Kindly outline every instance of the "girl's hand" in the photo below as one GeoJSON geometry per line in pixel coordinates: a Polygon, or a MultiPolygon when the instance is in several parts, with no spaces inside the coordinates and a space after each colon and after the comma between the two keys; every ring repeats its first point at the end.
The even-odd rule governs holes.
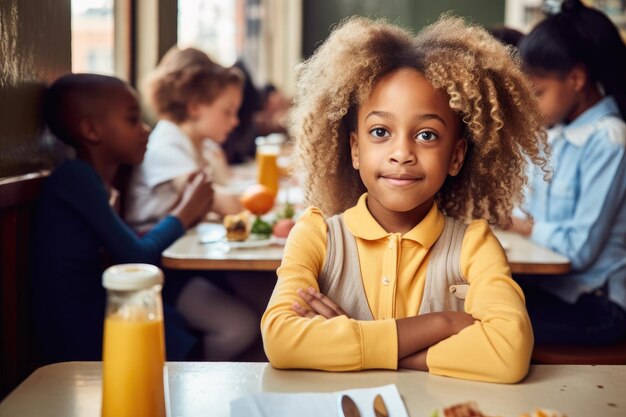
{"type": "Polygon", "coordinates": [[[172,211],[173,215],[179,218],[185,229],[194,224],[206,215],[210,209],[213,203],[214,193],[212,185],[208,180],[206,176],[203,172],[198,172],[189,176],[188,182],[183,192],[179,202],[172,211]]]}
{"type": "Polygon", "coordinates": [[[449,311],[444,313],[445,314],[449,324],[449,328],[451,335],[458,334],[461,330],[474,324],[476,320],[470,315],[464,312],[459,312],[449,311]]]}
{"type": "Polygon", "coordinates": [[[510,226],[507,230],[515,232],[523,236],[528,237],[531,235],[533,228],[533,222],[530,220],[517,217],[512,217],[510,226]]]}
{"type": "Polygon", "coordinates": [[[308,305],[312,309],[309,310],[297,303],[292,304],[292,310],[302,317],[311,318],[321,315],[327,319],[343,315],[350,318],[346,312],[336,303],[329,298],[310,286],[306,292],[302,289],[298,289],[297,293],[308,305]]]}
{"type": "Polygon", "coordinates": [[[396,319],[398,339],[398,358],[403,359],[421,351],[425,351],[431,346],[458,333],[465,328],[474,324],[476,320],[470,315],[464,312],[444,311],[419,315],[411,317],[396,319]]]}

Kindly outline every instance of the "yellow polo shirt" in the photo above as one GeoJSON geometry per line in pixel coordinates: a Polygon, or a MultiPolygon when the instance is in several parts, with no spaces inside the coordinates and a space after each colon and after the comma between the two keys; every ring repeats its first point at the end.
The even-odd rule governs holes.
{"type": "MultiPolygon", "coordinates": [[[[319,289],[317,279],[325,260],[327,227],[320,209],[308,208],[300,218],[288,238],[282,263],[277,272],[278,280],[261,324],[265,351],[272,365],[278,368],[301,368],[343,371],[378,368],[397,369],[398,356],[396,319],[418,315],[424,289],[430,250],[443,230],[444,217],[435,203],[423,220],[406,234],[386,232],[369,213],[365,193],[355,206],[344,212],[344,221],[348,229],[356,238],[363,285],[375,321],[358,321],[344,316],[328,319],[318,316],[312,319],[300,317],[290,309],[294,301],[303,304],[296,291],[310,287],[319,289]]],[[[464,309],[478,321],[457,334],[430,347],[427,354],[427,363],[431,373],[475,380],[511,383],[521,380],[527,374],[533,343],[532,329],[526,310],[522,291],[512,279],[504,251],[486,221],[480,220],[471,223],[466,230],[461,249],[461,273],[470,284],[464,309]]]]}

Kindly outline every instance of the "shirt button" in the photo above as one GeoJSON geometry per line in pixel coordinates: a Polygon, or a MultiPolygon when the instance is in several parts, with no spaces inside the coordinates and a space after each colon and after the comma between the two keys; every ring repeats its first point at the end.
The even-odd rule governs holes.
{"type": "Polygon", "coordinates": [[[389,285],[390,281],[388,277],[383,277],[382,282],[384,286],[385,284],[385,286],[389,285]]]}

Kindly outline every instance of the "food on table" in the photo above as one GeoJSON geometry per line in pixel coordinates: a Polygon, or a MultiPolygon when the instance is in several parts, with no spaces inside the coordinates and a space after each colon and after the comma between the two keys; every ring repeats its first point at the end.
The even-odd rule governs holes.
{"type": "Polygon", "coordinates": [[[566,415],[558,411],[539,408],[538,408],[531,414],[527,414],[525,413],[519,416],[522,417],[566,417],[566,415]]]}
{"type": "MultiPolygon", "coordinates": [[[[465,402],[446,407],[441,410],[435,410],[430,417],[487,417],[479,408],[475,402],[465,402]]],[[[531,414],[524,413],[518,417],[567,417],[566,415],[558,411],[538,408],[531,414]]]]}
{"type": "Polygon", "coordinates": [[[284,218],[279,220],[274,224],[273,231],[273,235],[279,238],[287,238],[291,230],[295,224],[295,221],[290,218],[284,218]]]}
{"type": "Polygon", "coordinates": [[[255,184],[246,188],[240,196],[240,201],[244,208],[256,215],[262,215],[270,211],[274,205],[275,195],[269,188],[261,184],[255,184]]]}
{"type": "Polygon", "coordinates": [[[265,238],[269,238],[272,233],[272,225],[269,223],[263,220],[257,215],[251,229],[251,233],[265,238]]]}
{"type": "Polygon", "coordinates": [[[443,409],[443,413],[444,417],[487,417],[481,412],[476,403],[472,402],[467,402],[454,405],[443,409]]]}
{"type": "Polygon", "coordinates": [[[283,210],[279,211],[276,218],[277,220],[284,219],[291,219],[294,217],[295,213],[295,209],[292,203],[286,202],[285,206],[284,206],[283,210]]]}
{"type": "Polygon", "coordinates": [[[248,221],[249,215],[246,211],[240,213],[232,215],[226,215],[224,218],[223,223],[226,230],[226,236],[227,240],[232,241],[245,241],[248,237],[248,221]]]}

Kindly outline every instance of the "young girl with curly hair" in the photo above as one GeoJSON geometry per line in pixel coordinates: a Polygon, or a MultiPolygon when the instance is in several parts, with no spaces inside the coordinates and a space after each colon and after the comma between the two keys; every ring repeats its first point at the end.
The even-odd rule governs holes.
{"type": "Polygon", "coordinates": [[[166,54],[150,77],[147,86],[149,101],[160,120],[151,133],[145,158],[142,164],[134,170],[130,180],[129,193],[125,218],[138,232],[144,232],[160,220],[180,196],[180,191],[191,174],[196,171],[205,171],[212,181],[216,191],[212,211],[222,215],[235,213],[242,210],[237,196],[226,192],[219,187],[227,182],[228,166],[219,144],[225,141],[227,136],[238,123],[237,113],[242,99],[243,74],[236,68],[225,68],[214,62],[202,51],[192,48],[181,50],[175,47],[166,54]]]}
{"type": "Polygon", "coordinates": [[[520,44],[520,53],[537,94],[546,126],[552,126],[549,132],[553,172],[552,180],[546,183],[539,174],[532,182],[525,207],[532,219],[514,219],[514,230],[568,257],[572,265],[571,273],[546,278],[528,277],[520,281],[526,294],[529,313],[534,323],[535,337],[538,342],[582,345],[607,345],[626,339],[626,182],[626,48],[617,28],[608,17],[598,10],[584,6],[579,0],[563,1],[561,11],[541,22],[520,44]]]}
{"type": "Polygon", "coordinates": [[[265,349],[272,366],[280,368],[306,368],[341,371],[381,368],[411,368],[454,377],[497,382],[517,382],[527,374],[533,343],[532,330],[520,288],[512,279],[504,252],[488,223],[507,225],[511,208],[520,200],[527,160],[545,166],[541,156],[545,142],[540,116],[531,91],[518,63],[508,50],[481,28],[466,25],[461,19],[446,17],[423,30],[417,37],[384,22],[355,17],[343,23],[301,68],[291,128],[306,181],[307,200],[314,206],[303,214],[289,236],[273,294],[261,323],[265,349]]]}

